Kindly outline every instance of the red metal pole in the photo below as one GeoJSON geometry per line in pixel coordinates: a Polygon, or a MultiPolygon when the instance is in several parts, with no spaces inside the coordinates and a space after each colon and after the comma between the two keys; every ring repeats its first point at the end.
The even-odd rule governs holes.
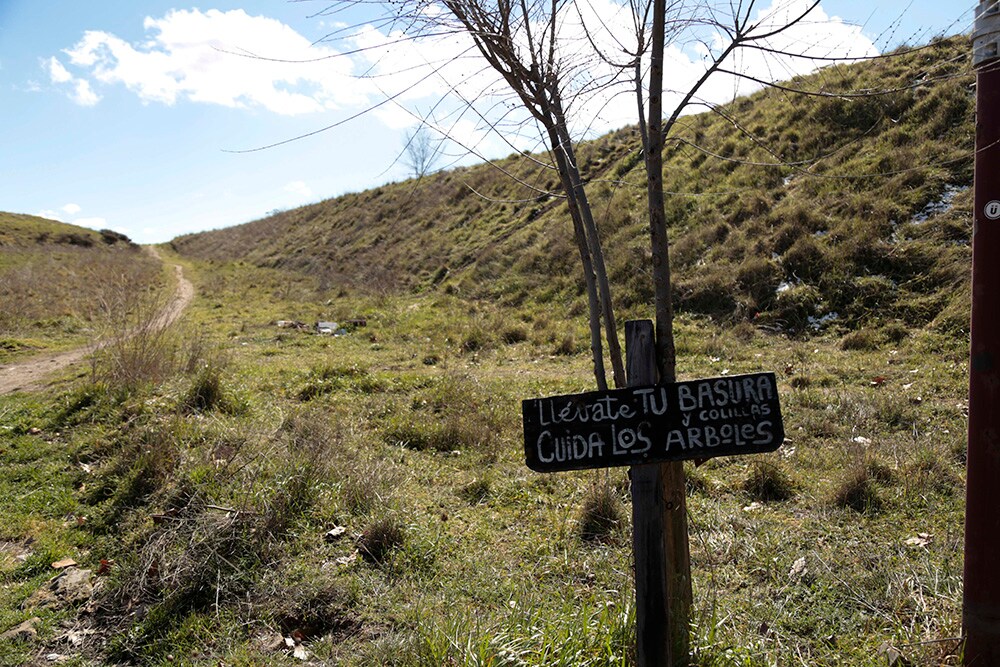
{"type": "Polygon", "coordinates": [[[1000,63],[996,46],[1000,38],[1000,9],[996,0],[979,3],[974,34],[974,65],[977,69],[977,112],[973,238],[972,302],[964,585],[963,628],[965,639],[964,665],[984,667],[1000,664],[1000,63]]]}

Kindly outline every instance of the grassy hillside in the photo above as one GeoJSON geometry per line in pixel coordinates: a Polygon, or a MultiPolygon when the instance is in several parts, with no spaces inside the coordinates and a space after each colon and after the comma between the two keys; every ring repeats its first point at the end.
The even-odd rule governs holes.
{"type": "Polygon", "coordinates": [[[108,317],[119,316],[130,291],[136,286],[151,285],[161,280],[159,262],[142,252],[123,235],[110,231],[99,232],[38,217],[0,212],[0,362],[9,361],[34,352],[84,344],[100,335],[108,317]]]}
{"type": "MultiPolygon", "coordinates": [[[[974,94],[964,39],[951,39],[891,58],[825,69],[786,85],[827,94],[808,97],[774,89],[739,100],[716,112],[687,117],[666,151],[665,183],[671,227],[678,311],[799,332],[820,321],[854,329],[878,313],[880,324],[895,321],[911,327],[931,324],[956,333],[965,327],[969,252],[974,94]],[[835,92],[890,91],[866,97],[836,97],[835,92]]],[[[541,196],[488,164],[434,175],[321,202],[233,228],[178,238],[172,244],[182,255],[205,259],[245,259],[259,266],[294,269],[314,275],[325,285],[414,290],[443,289],[513,304],[529,302],[564,308],[578,298],[580,283],[567,213],[558,197],[541,196]]],[[[651,290],[647,273],[648,243],[642,194],[644,174],[634,130],[624,129],[581,146],[580,156],[604,238],[617,301],[630,312],[649,313],[651,290]]],[[[499,161],[502,170],[545,191],[558,193],[557,176],[521,156],[499,161]]]]}

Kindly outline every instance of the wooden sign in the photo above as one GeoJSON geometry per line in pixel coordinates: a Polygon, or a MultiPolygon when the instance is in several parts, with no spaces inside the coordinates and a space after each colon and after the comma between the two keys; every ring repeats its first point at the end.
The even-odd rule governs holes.
{"type": "Polygon", "coordinates": [[[526,461],[529,468],[539,472],[550,472],[643,464],[690,459],[705,459],[720,456],[772,452],[781,445],[784,435],[775,374],[759,373],[534,399],[522,401],[526,461]]]}

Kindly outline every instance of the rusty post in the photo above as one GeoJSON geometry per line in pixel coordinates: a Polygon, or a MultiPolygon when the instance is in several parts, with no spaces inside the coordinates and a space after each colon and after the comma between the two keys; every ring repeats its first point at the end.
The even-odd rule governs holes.
{"type": "Polygon", "coordinates": [[[1000,665],[1000,322],[1000,53],[1000,3],[996,0],[979,2],[973,38],[973,64],[977,71],[977,103],[973,241],[971,342],[963,616],[963,632],[965,639],[964,666],[1000,665]]]}

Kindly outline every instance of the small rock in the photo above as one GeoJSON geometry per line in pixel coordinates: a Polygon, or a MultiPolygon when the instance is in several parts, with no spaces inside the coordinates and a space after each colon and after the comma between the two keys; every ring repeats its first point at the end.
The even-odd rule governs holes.
{"type": "Polygon", "coordinates": [[[69,568],[77,565],[77,563],[74,559],[70,558],[66,558],[52,563],[51,566],[54,569],[59,570],[69,568]]]}
{"type": "Polygon", "coordinates": [[[5,640],[34,640],[37,636],[36,626],[41,623],[40,617],[33,617],[12,628],[0,635],[0,639],[5,640]]]}
{"type": "Polygon", "coordinates": [[[272,653],[281,649],[286,645],[283,636],[278,633],[274,632],[272,633],[262,633],[257,639],[257,643],[263,653],[272,653]]]}
{"type": "Polygon", "coordinates": [[[25,603],[25,608],[50,607],[58,609],[89,600],[93,593],[92,572],[84,569],[68,568],[47,586],[36,591],[25,603]]]}
{"type": "Polygon", "coordinates": [[[75,568],[66,571],[64,575],[56,579],[53,583],[53,589],[57,596],[65,602],[71,604],[88,600],[93,592],[93,586],[91,582],[92,572],[88,570],[75,568]]]}

